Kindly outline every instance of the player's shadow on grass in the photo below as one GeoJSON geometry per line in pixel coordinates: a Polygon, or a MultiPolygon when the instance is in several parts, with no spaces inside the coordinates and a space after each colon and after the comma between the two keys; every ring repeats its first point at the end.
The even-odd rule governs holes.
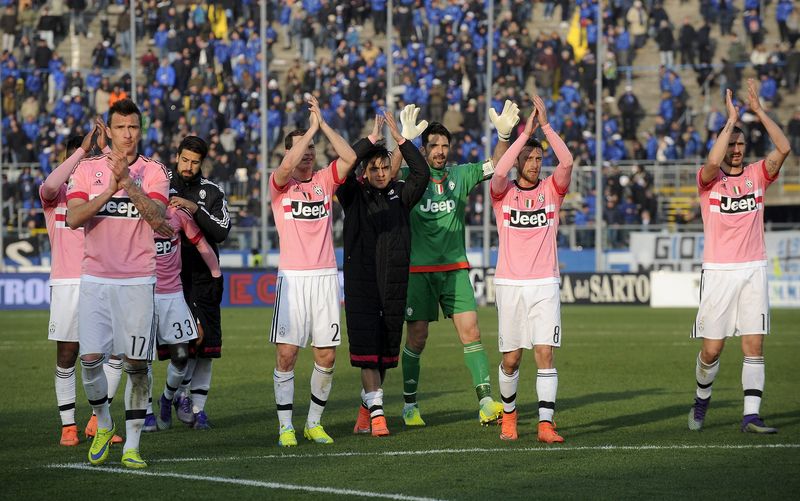
{"type": "MultiPolygon", "coordinates": [[[[684,429],[686,420],[691,404],[682,403],[664,407],[652,408],[633,414],[619,414],[607,418],[570,426],[570,437],[585,435],[599,434],[627,428],[633,428],[659,422],[673,422],[684,429]]],[[[715,408],[720,409],[740,404],[731,400],[723,400],[715,403],[715,408]]],[[[719,423],[715,424],[707,423],[706,429],[729,426],[729,423],[719,423]]]]}
{"type": "MultiPolygon", "coordinates": [[[[628,391],[597,393],[593,393],[575,397],[558,398],[557,403],[557,409],[566,409],[573,410],[584,406],[607,402],[625,401],[642,396],[658,396],[667,393],[663,388],[647,388],[649,389],[632,390],[628,391]]],[[[532,409],[537,412],[537,403],[530,404],[532,409]]]]}
{"type": "Polygon", "coordinates": [[[778,414],[764,414],[763,417],[768,424],[776,426],[779,428],[787,426],[795,425],[800,423],[800,410],[796,410],[793,412],[786,412],[778,414]]]}

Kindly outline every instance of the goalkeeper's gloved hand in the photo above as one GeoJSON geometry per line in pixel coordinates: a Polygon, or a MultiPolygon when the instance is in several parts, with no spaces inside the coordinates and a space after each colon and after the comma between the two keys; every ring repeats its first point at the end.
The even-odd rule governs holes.
{"type": "Polygon", "coordinates": [[[501,114],[499,116],[494,109],[490,107],[489,116],[497,131],[499,139],[507,142],[510,138],[512,129],[519,121],[519,109],[517,105],[510,100],[506,100],[501,114]]]}
{"type": "Polygon", "coordinates": [[[400,118],[402,126],[401,134],[406,140],[411,141],[423,133],[429,124],[425,119],[418,124],[416,122],[420,109],[413,104],[409,104],[404,107],[400,114],[400,118]]]}

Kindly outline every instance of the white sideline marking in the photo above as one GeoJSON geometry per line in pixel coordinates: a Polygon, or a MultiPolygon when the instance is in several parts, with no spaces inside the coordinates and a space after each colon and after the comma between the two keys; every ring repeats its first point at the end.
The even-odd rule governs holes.
{"type": "Polygon", "coordinates": [[[612,445],[568,447],[561,446],[549,447],[499,448],[438,449],[410,451],[356,452],[324,453],[312,454],[278,454],[254,456],[206,457],[194,457],[148,460],[152,463],[170,463],[210,461],[227,461],[277,459],[295,459],[337,457],[394,456],[414,456],[444,454],[491,453],[526,452],[540,452],[544,453],[586,451],[633,451],[666,450],[721,449],[789,449],[800,448],[800,444],[723,445],[677,445],[663,445],[620,446],[612,445]]]}
{"type": "Polygon", "coordinates": [[[277,489],[303,491],[318,493],[390,499],[406,501],[436,501],[435,498],[418,497],[400,494],[384,493],[325,487],[319,487],[241,479],[187,474],[164,472],[144,471],[113,467],[109,468],[93,466],[83,463],[48,464],[49,468],[82,470],[107,473],[116,473],[155,477],[163,477],[213,482],[227,484],[233,484],[251,487],[260,487],[270,489],[277,489]]]}

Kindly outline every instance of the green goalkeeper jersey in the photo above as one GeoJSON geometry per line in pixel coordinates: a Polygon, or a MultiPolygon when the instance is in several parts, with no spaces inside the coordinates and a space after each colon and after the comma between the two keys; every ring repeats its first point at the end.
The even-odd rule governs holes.
{"type": "MultiPolygon", "coordinates": [[[[484,177],[484,163],[472,163],[448,167],[442,170],[431,169],[430,181],[422,198],[413,208],[410,215],[411,237],[411,272],[433,272],[469,268],[466,255],[464,222],[469,193],[484,177]]],[[[405,167],[402,174],[404,178],[407,172],[405,167]]]]}

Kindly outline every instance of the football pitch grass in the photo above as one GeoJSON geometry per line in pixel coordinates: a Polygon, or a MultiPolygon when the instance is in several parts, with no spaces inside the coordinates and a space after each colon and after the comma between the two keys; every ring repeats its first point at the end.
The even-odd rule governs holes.
{"type": "MultiPolygon", "coordinates": [[[[422,361],[420,405],[427,427],[407,429],[402,425],[402,376],[399,368],[389,371],[385,387],[385,407],[391,436],[382,438],[351,434],[359,405],[360,372],[349,365],[346,340],[340,349],[333,388],[322,422],[336,443],[326,446],[310,443],[301,436],[308,407],[311,352],[301,351],[296,371],[294,424],[300,446],[286,450],[276,446],[278,426],[273,395],[274,348],[268,341],[271,309],[230,309],[223,311],[224,357],[215,363],[213,382],[206,409],[214,427],[208,431],[192,431],[174,419],[172,430],[142,435],[141,450],[150,467],[134,472],[120,466],[121,446],[114,446],[105,465],[91,468],[86,457],[89,444],[84,438],[78,447],[59,447],[60,424],[53,387],[55,345],[47,340],[47,312],[0,312],[3,395],[0,406],[2,437],[0,443],[1,499],[135,499],[301,499],[316,495],[334,499],[367,497],[395,499],[495,499],[746,498],[795,499],[800,489],[800,394],[797,366],[800,361],[800,311],[774,310],[765,352],[767,379],[761,412],[768,424],[780,428],[778,435],[760,436],[739,432],[742,411],[741,352],[737,339],[727,344],[703,432],[689,432],[686,418],[694,395],[694,361],[701,343],[688,337],[695,312],[691,310],[659,310],[635,307],[572,307],[563,307],[563,341],[555,360],[560,375],[555,417],[565,444],[547,445],[536,442],[535,366],[531,352],[525,352],[518,391],[519,441],[500,441],[498,427],[479,427],[477,402],[451,321],[434,323],[422,361]]],[[[495,308],[480,309],[480,324],[489,358],[494,397],[499,400],[498,379],[497,322],[495,308]]],[[[91,413],[79,378],[76,418],[81,431],[91,413]]],[[[111,409],[119,428],[124,429],[124,378],[111,409]]],[[[164,384],[165,363],[155,363],[154,384],[156,400],[164,384]]]]}

